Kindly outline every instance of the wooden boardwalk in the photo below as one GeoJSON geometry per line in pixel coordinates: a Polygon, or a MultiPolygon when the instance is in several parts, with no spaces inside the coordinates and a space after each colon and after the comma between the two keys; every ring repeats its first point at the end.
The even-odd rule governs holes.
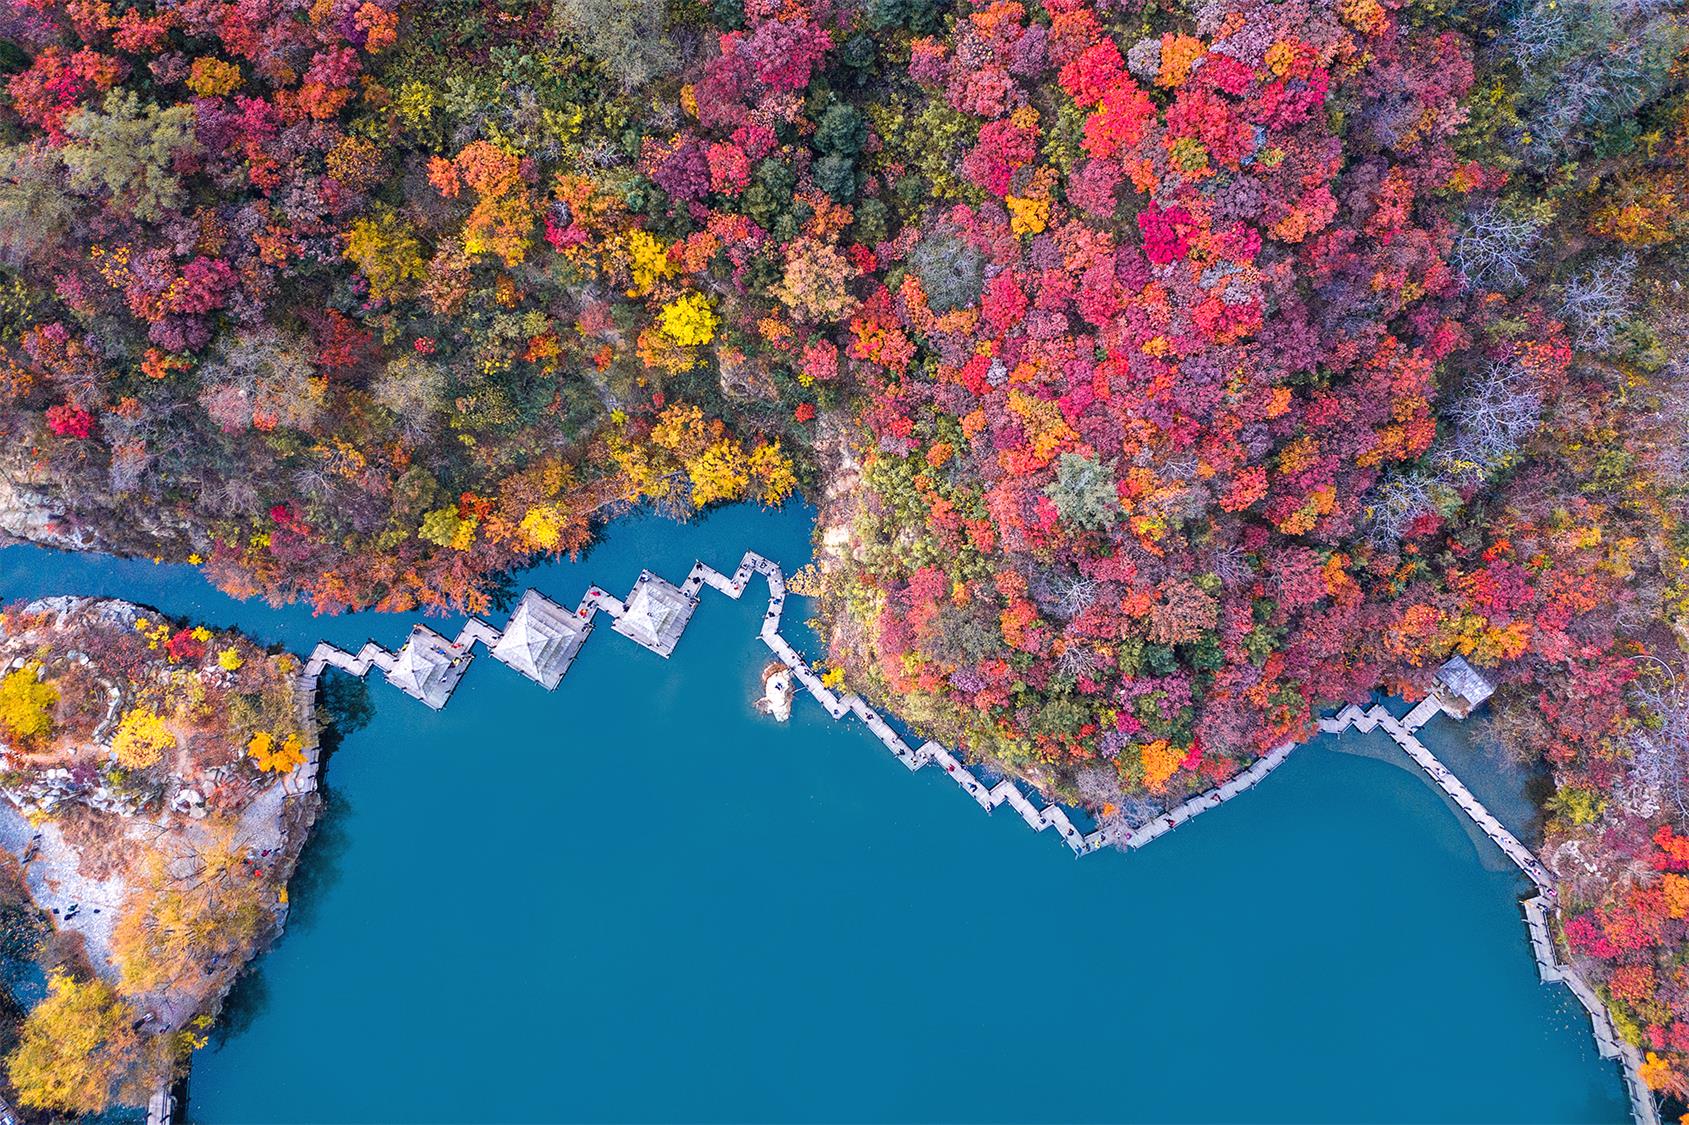
{"type": "Polygon", "coordinates": [[[1547,916],[1558,898],[1552,873],[1418,739],[1415,732],[1440,710],[1434,699],[1428,698],[1399,720],[1378,704],[1364,709],[1351,705],[1342,709],[1335,717],[1320,720],[1321,731],[1337,734],[1352,728],[1365,732],[1382,728],[1440,790],[1447,794],[1535,885],[1538,892],[1521,904],[1540,977],[1546,983],[1564,983],[1587,1012],[1600,1056],[1619,1061],[1635,1125],[1660,1125],[1659,1108],[1653,1094],[1639,1076],[1643,1059],[1639,1049],[1619,1036],[1604,1003],[1578,972],[1558,959],[1547,916]]]}
{"type": "MultiPolygon", "coordinates": [[[[625,601],[593,585],[572,611],[529,589],[523,596],[533,612],[571,616],[580,626],[576,645],[585,640],[598,613],[611,617],[614,631],[665,658],[673,651],[705,586],[737,601],[755,576],[763,577],[770,593],[758,636],[808,694],[835,720],[854,715],[909,771],[936,765],[986,812],[1006,804],[1036,833],[1052,828],[1078,857],[1112,844],[1133,851],[1253,788],[1288,758],[1296,743],[1279,746],[1224,783],[1185,800],[1121,837],[1099,830],[1083,832],[1061,806],[1034,800],[1011,778],[988,784],[947,748],[932,740],[913,747],[862,697],[829,688],[780,631],[787,589],[781,566],[755,552],[747,552],[731,576],[699,561],[677,587],[645,571],[625,601]],[[631,610],[642,619],[623,623],[631,610]]],[[[1575,971],[1556,960],[1546,920],[1556,894],[1552,875],[1415,736],[1415,731],[1444,708],[1431,696],[1398,721],[1379,705],[1364,709],[1351,705],[1318,723],[1323,732],[1384,729],[1440,789],[1497,844],[1539,889],[1524,910],[1542,979],[1565,983],[1589,1012],[1600,1054],[1621,1061],[1635,1125],[1660,1125],[1657,1105],[1638,1075],[1641,1058],[1636,1048],[1619,1038],[1601,1001],[1575,971]]],[[[418,625],[401,649],[391,652],[369,642],[354,654],[323,642],[314,649],[300,672],[296,700],[306,737],[305,762],[284,780],[291,793],[309,793],[316,788],[320,757],[314,712],[319,676],[330,666],[360,677],[379,670],[395,686],[432,707],[443,708],[468,665],[475,644],[495,651],[504,635],[485,621],[471,619],[452,640],[418,625]]],[[[511,668],[547,687],[553,687],[574,657],[572,649],[561,670],[552,667],[553,675],[535,675],[535,669],[506,661],[511,668]]]]}
{"type": "Polygon", "coordinates": [[[1532,881],[1551,901],[1555,894],[1553,877],[1528,848],[1500,823],[1454,774],[1441,764],[1414,734],[1434,710],[1415,720],[1422,708],[1417,708],[1402,720],[1396,720],[1383,706],[1375,705],[1365,710],[1351,705],[1340,711],[1336,717],[1320,721],[1321,731],[1340,732],[1352,726],[1365,733],[1381,727],[1439,788],[1443,790],[1532,881]]]}
{"type": "MultiPolygon", "coordinates": [[[[1294,743],[1279,747],[1225,783],[1188,799],[1117,839],[1102,830],[1082,831],[1064,807],[1036,800],[1011,778],[988,783],[943,745],[929,740],[913,747],[859,695],[831,690],[779,630],[786,596],[785,574],[779,565],[755,552],[747,552],[731,576],[699,561],[677,587],[645,571],[627,599],[619,599],[598,586],[591,587],[572,612],[531,589],[521,597],[535,611],[573,616],[584,640],[597,614],[610,616],[616,632],[666,658],[673,649],[705,586],[736,600],[758,574],[765,580],[770,595],[758,635],[803,689],[835,720],[854,715],[901,764],[912,771],[936,765],[986,812],[1007,804],[1033,831],[1053,830],[1077,856],[1111,844],[1136,850],[1196,816],[1250,790],[1288,757],[1294,743]],[[651,605],[651,590],[659,594],[658,602],[672,611],[662,622],[642,621],[638,627],[622,627],[632,605],[651,605]]],[[[316,729],[311,717],[320,675],[332,667],[362,678],[377,670],[394,686],[436,710],[446,704],[478,644],[493,653],[504,635],[481,619],[470,619],[453,640],[418,625],[404,646],[392,652],[370,641],[354,654],[323,642],[314,649],[300,673],[297,695],[302,727],[308,732],[316,729]]],[[[321,751],[313,735],[304,748],[306,761],[285,780],[290,792],[303,793],[315,789],[321,751]]],[[[549,688],[561,677],[540,677],[530,668],[510,663],[510,667],[549,688]]]]}
{"type": "Polygon", "coordinates": [[[172,1125],[176,1104],[169,1082],[159,1084],[148,1102],[146,1120],[148,1125],[172,1125]]]}

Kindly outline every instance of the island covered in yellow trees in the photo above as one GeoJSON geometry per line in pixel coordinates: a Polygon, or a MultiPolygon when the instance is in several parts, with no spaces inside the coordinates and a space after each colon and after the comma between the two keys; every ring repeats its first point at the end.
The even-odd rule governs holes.
{"type": "Polygon", "coordinates": [[[314,792],[289,793],[288,779],[316,737],[301,721],[315,712],[296,698],[297,659],[268,653],[239,634],[180,625],[121,601],[57,598],[9,607],[0,616],[0,922],[8,952],[33,953],[45,978],[46,996],[24,1016],[10,1005],[0,1016],[6,1041],[5,1074],[23,1106],[69,1115],[98,1114],[114,1102],[145,1104],[205,1038],[224,996],[248,959],[279,931],[287,909],[286,885],[317,809],[314,792]]]}

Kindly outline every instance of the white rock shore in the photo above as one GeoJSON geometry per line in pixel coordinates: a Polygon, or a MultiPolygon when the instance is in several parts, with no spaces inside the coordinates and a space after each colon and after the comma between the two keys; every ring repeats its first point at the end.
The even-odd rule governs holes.
{"type": "Polygon", "coordinates": [[[790,718],[795,689],[791,673],[783,664],[771,663],[763,671],[764,696],[756,702],[757,709],[770,715],[778,721],[785,722],[790,718]]]}

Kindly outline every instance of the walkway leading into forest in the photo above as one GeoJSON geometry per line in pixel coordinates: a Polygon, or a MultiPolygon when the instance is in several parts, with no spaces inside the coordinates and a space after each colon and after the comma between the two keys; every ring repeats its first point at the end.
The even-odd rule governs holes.
{"type": "Polygon", "coordinates": [[[1618,1034],[1604,1002],[1572,967],[1559,961],[1549,930],[1548,911],[1558,900],[1553,874],[1421,742],[1414,733],[1438,711],[1429,697],[1398,721],[1380,704],[1364,709],[1351,705],[1319,723],[1322,732],[1341,733],[1352,727],[1362,733],[1382,728],[1440,790],[1447,794],[1534,884],[1538,892],[1522,903],[1533,952],[1542,981],[1564,983],[1588,1013],[1599,1056],[1620,1062],[1635,1125],[1661,1125],[1657,1101],[1640,1076],[1642,1053],[1618,1034]]]}
{"type": "Polygon", "coordinates": [[[148,1125],[172,1125],[176,1106],[170,1083],[166,1081],[157,1087],[148,1102],[146,1120],[148,1125]]]}
{"type": "MultiPolygon", "coordinates": [[[[1012,778],[990,783],[965,766],[949,749],[931,739],[913,747],[862,697],[829,688],[779,630],[787,591],[782,567],[756,552],[746,552],[731,577],[699,561],[679,586],[644,571],[625,600],[592,586],[573,611],[529,589],[503,631],[472,617],[452,640],[420,625],[396,652],[368,642],[355,655],[325,642],[316,646],[302,669],[296,694],[301,729],[307,735],[306,760],[283,781],[292,794],[316,789],[320,756],[314,707],[320,676],[330,666],[363,678],[374,668],[401,690],[436,710],[447,703],[480,644],[495,658],[543,686],[553,687],[567,670],[601,612],[612,619],[614,631],[666,658],[673,651],[706,586],[737,601],[755,574],[764,577],[770,594],[758,636],[805,690],[834,720],[853,714],[910,771],[939,766],[961,790],[988,812],[1005,803],[1034,831],[1054,830],[1078,857],[1112,844],[1133,851],[1251,789],[1285,761],[1297,743],[1280,745],[1223,784],[1189,798],[1130,832],[1082,831],[1060,805],[1035,801],[1012,778]]],[[[1556,960],[1546,918],[1556,893],[1552,875],[1415,736],[1416,731],[1444,708],[1433,694],[1398,721],[1378,704],[1365,709],[1350,705],[1318,723],[1323,732],[1382,729],[1536,885],[1538,893],[1523,906],[1542,980],[1564,982],[1588,1011],[1601,1056],[1620,1060],[1636,1125],[1660,1125],[1656,1101],[1640,1078],[1641,1053],[1618,1035],[1602,1002],[1574,970],[1556,960]]]]}
{"type": "MultiPolygon", "coordinates": [[[[549,668],[533,661],[508,659],[506,635],[480,619],[470,619],[453,640],[419,625],[399,650],[390,651],[370,642],[353,654],[324,642],[313,650],[302,671],[297,696],[302,730],[313,732],[316,690],[321,673],[330,666],[362,678],[377,669],[396,687],[433,708],[443,708],[470,662],[476,644],[527,677],[543,685],[560,662],[564,671],[600,612],[612,618],[614,630],[663,657],[670,655],[705,586],[738,600],[755,574],[767,582],[769,598],[758,636],[808,694],[835,720],[852,714],[911,772],[931,765],[941,768],[963,792],[988,811],[1007,804],[1034,832],[1053,828],[1076,855],[1083,855],[1112,843],[1134,850],[1166,834],[1196,816],[1250,790],[1285,760],[1295,743],[1280,746],[1225,783],[1190,798],[1126,834],[1081,830],[1062,806],[1035,800],[1013,779],[983,780],[942,744],[930,740],[913,747],[861,696],[831,690],[780,632],[786,591],[783,568],[758,553],[748,551],[731,577],[699,561],[678,587],[646,571],[624,601],[593,585],[572,612],[531,589],[522,596],[536,614],[575,622],[573,641],[559,640],[549,668]]],[[[291,793],[315,789],[320,751],[313,736],[306,749],[306,762],[286,780],[291,793]]]]}

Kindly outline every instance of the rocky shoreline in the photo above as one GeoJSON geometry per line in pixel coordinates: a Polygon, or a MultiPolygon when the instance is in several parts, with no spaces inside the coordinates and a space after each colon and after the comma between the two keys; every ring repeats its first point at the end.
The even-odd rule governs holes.
{"type": "MultiPolygon", "coordinates": [[[[244,966],[280,936],[287,913],[287,888],[321,801],[314,792],[291,794],[282,783],[298,747],[317,732],[300,730],[292,695],[299,665],[291,655],[268,653],[238,634],[190,628],[131,603],[109,599],[50,598],[8,608],[0,618],[0,862],[13,869],[51,938],[42,948],[41,967],[56,990],[100,989],[129,1020],[132,1035],[111,1034],[90,1052],[104,1077],[79,1083],[34,1085],[25,1051],[8,1059],[8,1100],[25,1107],[65,1113],[100,1112],[106,1104],[145,1104],[181,1075],[244,966]]],[[[19,1035],[70,1038],[64,1027],[30,1027],[48,1003],[24,1019],[19,1035]]],[[[83,1060],[48,1060],[60,1073],[83,1060]]]]}

